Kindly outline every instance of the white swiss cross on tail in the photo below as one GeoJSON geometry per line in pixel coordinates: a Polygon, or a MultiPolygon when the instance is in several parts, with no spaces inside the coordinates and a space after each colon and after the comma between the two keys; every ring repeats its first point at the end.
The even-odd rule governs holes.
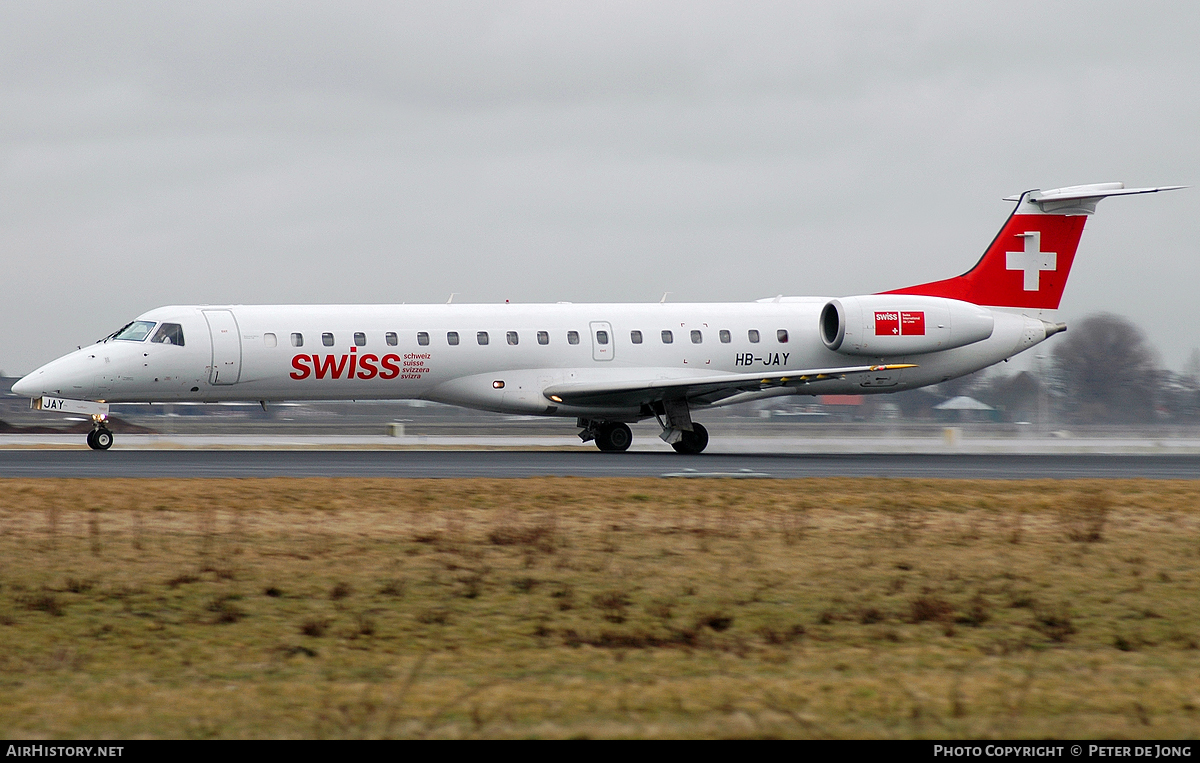
{"type": "Polygon", "coordinates": [[[1040,286],[1040,271],[1055,271],[1057,267],[1057,254],[1053,252],[1044,252],[1040,251],[1041,232],[1035,231],[1019,234],[1024,240],[1024,250],[1019,252],[1006,251],[1006,270],[1023,270],[1023,291],[1038,291],[1040,286]]]}

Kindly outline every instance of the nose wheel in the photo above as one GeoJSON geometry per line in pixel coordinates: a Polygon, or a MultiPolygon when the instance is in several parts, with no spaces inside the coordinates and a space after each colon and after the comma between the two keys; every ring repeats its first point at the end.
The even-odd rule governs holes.
{"type": "Polygon", "coordinates": [[[106,428],[102,426],[92,430],[87,436],[86,440],[89,447],[94,450],[108,450],[112,445],[114,440],[112,432],[106,428]]]}

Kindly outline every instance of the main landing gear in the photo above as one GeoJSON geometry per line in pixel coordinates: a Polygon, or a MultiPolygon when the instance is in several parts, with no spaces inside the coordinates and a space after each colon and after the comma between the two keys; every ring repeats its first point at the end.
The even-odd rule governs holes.
{"type": "Polygon", "coordinates": [[[622,452],[628,450],[632,442],[632,432],[626,424],[621,422],[608,422],[586,421],[580,420],[579,425],[584,429],[578,434],[584,442],[594,441],[600,451],[605,452],[622,452]]]}
{"type": "MultiPolygon", "coordinates": [[[[632,443],[632,432],[625,423],[584,420],[580,419],[579,425],[582,429],[579,435],[584,442],[593,441],[601,452],[626,452],[632,443]]],[[[709,441],[709,436],[705,426],[688,420],[689,429],[664,428],[664,434],[668,433],[671,439],[667,440],[675,451],[682,454],[698,454],[704,451],[709,441]]]]}
{"type": "Polygon", "coordinates": [[[692,431],[682,430],[680,439],[671,444],[676,453],[694,455],[703,452],[709,442],[709,436],[706,428],[698,423],[692,422],[692,431]]]}
{"type": "Polygon", "coordinates": [[[677,453],[689,455],[699,454],[707,447],[709,436],[706,427],[691,420],[689,405],[685,399],[663,400],[659,409],[655,411],[656,418],[663,429],[660,438],[672,446],[677,453]]]}
{"type": "Polygon", "coordinates": [[[105,425],[105,418],[94,417],[93,422],[93,428],[88,434],[86,440],[89,447],[94,450],[106,450],[112,447],[114,439],[112,432],[105,425]]]}

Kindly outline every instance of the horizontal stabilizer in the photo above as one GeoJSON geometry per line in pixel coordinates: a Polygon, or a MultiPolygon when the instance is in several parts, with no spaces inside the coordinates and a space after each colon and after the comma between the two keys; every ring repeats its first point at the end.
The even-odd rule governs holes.
{"type": "Polygon", "coordinates": [[[1060,212],[1069,208],[1077,213],[1094,214],[1096,202],[1106,197],[1142,194],[1181,189],[1187,186],[1171,186],[1136,188],[1124,188],[1124,184],[1119,182],[1104,183],[1072,186],[1042,191],[1038,190],[1030,191],[1020,195],[1006,197],[1004,201],[1019,202],[1024,198],[1027,203],[1035,204],[1045,213],[1060,212]]]}

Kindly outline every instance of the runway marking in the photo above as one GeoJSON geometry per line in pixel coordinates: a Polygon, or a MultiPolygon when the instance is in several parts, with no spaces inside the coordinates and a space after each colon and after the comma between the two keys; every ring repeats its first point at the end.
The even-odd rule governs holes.
{"type": "Polygon", "coordinates": [[[740,469],[736,472],[700,472],[695,469],[690,468],[686,468],[680,471],[664,473],[660,476],[666,477],[703,478],[771,478],[772,475],[762,472],[757,472],[747,468],[740,469]]]}
{"type": "Polygon", "coordinates": [[[819,477],[845,477],[1031,479],[1119,478],[1200,479],[1200,454],[1134,455],[933,455],[911,454],[886,455],[714,454],[689,459],[675,454],[633,453],[614,458],[611,454],[574,452],[472,451],[142,451],[108,452],[48,450],[0,451],[0,478],[135,478],[186,477],[205,478],[283,476],[297,477],[498,478],[542,476],[764,479],[819,477]]]}

